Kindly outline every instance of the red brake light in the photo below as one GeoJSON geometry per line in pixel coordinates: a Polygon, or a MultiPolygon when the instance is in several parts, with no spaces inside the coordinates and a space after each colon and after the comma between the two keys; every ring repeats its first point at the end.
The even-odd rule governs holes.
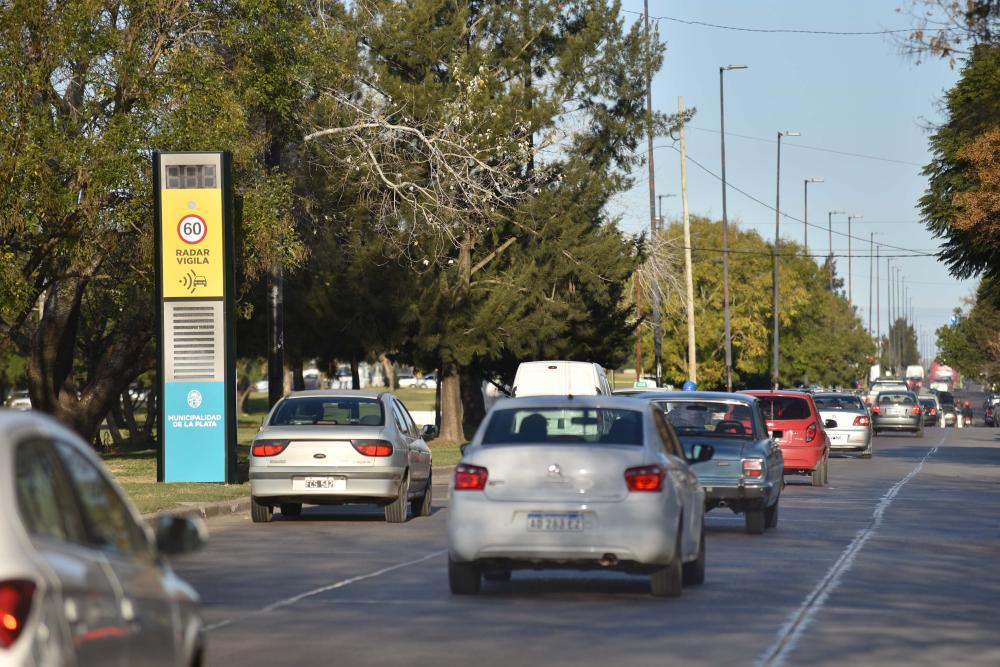
{"type": "Polygon", "coordinates": [[[253,443],[251,451],[252,455],[256,457],[268,457],[277,455],[281,453],[287,448],[289,441],[273,440],[261,440],[253,443]]]}
{"type": "Polygon", "coordinates": [[[352,440],[352,444],[357,451],[364,456],[377,457],[387,457],[392,455],[393,451],[393,447],[390,442],[381,440],[352,440]]]}
{"type": "Polygon", "coordinates": [[[935,416],[937,414],[937,410],[935,407],[931,407],[929,411],[929,413],[931,416],[935,416]]]}
{"type": "Polygon", "coordinates": [[[864,415],[860,415],[855,418],[853,425],[856,426],[870,426],[870,420],[868,416],[864,415]]]}
{"type": "Polygon", "coordinates": [[[23,629],[30,611],[32,600],[36,587],[33,582],[25,580],[0,581],[0,648],[8,648],[16,641],[23,629]]]}
{"type": "Polygon", "coordinates": [[[817,424],[814,422],[808,426],[806,430],[805,441],[807,443],[812,442],[815,438],[817,434],[817,424]]]}
{"type": "Polygon", "coordinates": [[[919,405],[915,405],[911,410],[911,414],[915,415],[919,415],[923,413],[919,405]]]}
{"type": "Polygon", "coordinates": [[[488,470],[483,467],[466,464],[458,464],[455,469],[455,482],[454,487],[456,491],[480,491],[484,489],[488,478],[488,470]]]}
{"type": "Polygon", "coordinates": [[[872,413],[875,414],[879,414],[880,412],[880,408],[878,404],[874,404],[872,407],[872,413]]]}
{"type": "Polygon", "coordinates": [[[658,492],[662,491],[665,472],[661,466],[657,465],[637,467],[627,469],[624,474],[629,492],[658,492]]]}
{"type": "Polygon", "coordinates": [[[763,475],[764,467],[762,459],[742,459],[742,469],[744,476],[751,478],[761,478],[763,475]]]}

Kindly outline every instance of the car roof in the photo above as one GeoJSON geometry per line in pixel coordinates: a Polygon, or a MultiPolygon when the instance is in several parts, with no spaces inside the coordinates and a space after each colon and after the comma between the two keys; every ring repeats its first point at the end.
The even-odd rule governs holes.
{"type": "Polygon", "coordinates": [[[677,391],[657,390],[653,390],[647,390],[637,394],[630,394],[629,396],[635,398],[640,398],[648,400],[663,399],[669,398],[678,400],[731,401],[747,403],[753,403],[757,398],[749,394],[731,392],[693,391],[677,391]]]}
{"type": "Polygon", "coordinates": [[[741,393],[759,397],[771,396],[790,397],[807,398],[813,395],[810,393],[797,390],[747,390],[741,393]]]}
{"type": "Polygon", "coordinates": [[[818,392],[812,395],[815,397],[847,397],[856,399],[860,400],[859,396],[853,393],[847,392],[818,392]]]}
{"type": "Polygon", "coordinates": [[[376,399],[389,392],[384,390],[364,390],[342,389],[317,389],[291,392],[284,397],[286,399],[290,398],[331,397],[369,398],[376,399]]]}
{"type": "Polygon", "coordinates": [[[491,410],[523,408],[553,408],[564,407],[568,408],[579,407],[642,410],[648,406],[648,401],[629,396],[587,395],[572,396],[554,395],[535,396],[504,398],[498,399],[491,410]]]}

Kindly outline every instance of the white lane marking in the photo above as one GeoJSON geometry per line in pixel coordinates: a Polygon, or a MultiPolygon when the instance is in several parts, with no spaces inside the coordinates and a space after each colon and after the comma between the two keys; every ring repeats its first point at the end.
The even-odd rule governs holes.
{"type": "Polygon", "coordinates": [[[871,523],[864,529],[860,531],[817,585],[804,600],[802,604],[778,633],[776,639],[763,655],[757,658],[754,664],[760,667],[775,667],[783,663],[789,652],[793,649],[815,614],[822,609],[828,597],[839,585],[844,574],[851,569],[857,556],[882,523],[885,513],[903,486],[919,473],[927,461],[945,441],[948,434],[944,434],[939,442],[925,454],[917,466],[895,484],[883,495],[873,511],[871,523]]]}
{"type": "Polygon", "coordinates": [[[253,611],[209,625],[204,628],[206,632],[216,630],[232,624],[265,614],[278,609],[293,605],[304,599],[351,585],[357,582],[373,578],[438,557],[447,553],[447,549],[434,552],[422,557],[390,566],[365,574],[353,577],[307,591],[299,594],[270,604],[253,611]]]}

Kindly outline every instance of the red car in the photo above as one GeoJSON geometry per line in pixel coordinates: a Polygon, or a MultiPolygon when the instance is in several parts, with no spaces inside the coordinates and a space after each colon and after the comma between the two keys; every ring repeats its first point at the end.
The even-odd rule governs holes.
{"type": "Polygon", "coordinates": [[[785,474],[810,475],[813,486],[821,486],[827,483],[830,446],[823,422],[811,395],[802,391],[749,391],[743,392],[758,397],[763,411],[768,431],[772,432],[782,451],[785,474]]]}

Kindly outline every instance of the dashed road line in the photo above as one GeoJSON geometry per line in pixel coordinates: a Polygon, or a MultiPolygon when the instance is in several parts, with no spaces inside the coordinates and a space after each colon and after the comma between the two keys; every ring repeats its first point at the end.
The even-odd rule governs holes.
{"type": "Polygon", "coordinates": [[[447,553],[447,549],[434,552],[419,558],[399,563],[365,574],[338,581],[331,584],[313,589],[285,599],[274,602],[258,609],[238,616],[211,624],[205,627],[206,632],[215,630],[268,613],[275,610],[293,605],[307,598],[348,586],[361,581],[378,577],[385,574],[430,560],[447,553]]]}
{"type": "Polygon", "coordinates": [[[870,524],[858,533],[852,542],[846,547],[837,560],[779,632],[775,640],[762,656],[758,657],[753,663],[759,667],[775,667],[782,664],[787,656],[791,652],[817,612],[821,610],[829,596],[839,585],[844,574],[850,570],[856,558],[867,542],[875,533],[882,523],[885,513],[902,488],[923,469],[926,462],[946,440],[948,434],[944,434],[939,442],[927,452],[917,465],[908,474],[893,485],[881,498],[873,512],[870,524]]]}

